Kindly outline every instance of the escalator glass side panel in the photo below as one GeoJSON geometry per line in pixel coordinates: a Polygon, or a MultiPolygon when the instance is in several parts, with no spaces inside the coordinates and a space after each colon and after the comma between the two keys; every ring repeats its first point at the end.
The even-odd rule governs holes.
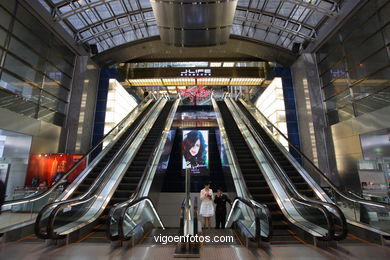
{"type": "Polygon", "coordinates": [[[310,198],[316,199],[318,198],[313,190],[310,186],[296,169],[286,157],[280,150],[278,146],[275,144],[273,139],[271,139],[265,131],[256,120],[245,107],[241,102],[237,102],[237,104],[249,120],[256,131],[272,155],[276,160],[282,169],[290,179],[299,192],[310,198]]]}
{"type": "Polygon", "coordinates": [[[225,122],[225,126],[227,129],[227,133],[233,144],[245,180],[249,176],[252,183],[251,189],[251,193],[254,198],[260,202],[268,204],[275,209],[277,206],[278,210],[271,210],[273,222],[277,221],[279,225],[284,222],[287,226],[286,216],[290,222],[316,237],[320,237],[327,240],[331,239],[333,232],[333,223],[329,212],[321,205],[317,203],[307,202],[297,199],[291,194],[292,190],[283,181],[268,160],[261,159],[265,156],[263,151],[257,146],[256,141],[250,133],[242,121],[240,113],[236,111],[232,103],[219,102],[219,106],[225,122]],[[253,183],[254,180],[266,180],[264,184],[269,183],[270,186],[260,187],[253,183]],[[252,143],[250,150],[247,142],[252,143]],[[256,153],[251,153],[253,148],[256,153]],[[261,173],[261,178],[257,177],[261,173]],[[283,205],[283,208],[278,207],[283,205]]]}
{"type": "MultiPolygon", "coordinates": [[[[159,114],[157,118],[132,160],[129,167],[125,171],[115,190],[112,191],[109,197],[104,197],[106,202],[108,198],[109,202],[100,206],[105,208],[101,212],[95,223],[94,232],[106,230],[107,219],[109,210],[113,207],[114,204],[123,202],[129,199],[130,197],[135,191],[144,173],[146,165],[159,137],[163,132],[165,122],[173,103],[171,102],[167,102],[159,114]]],[[[94,213],[92,217],[92,213],[85,212],[86,208],[94,207],[95,203],[92,198],[91,202],[87,200],[85,202],[78,205],[72,206],[72,212],[68,214],[62,212],[57,215],[54,223],[53,230],[57,229],[60,231],[66,230],[66,226],[63,224],[74,222],[69,225],[74,225],[80,222],[80,226],[84,224],[86,220],[85,215],[90,214],[92,219],[98,213],[94,213]]],[[[105,187],[105,182],[101,184],[105,187]]]]}
{"type": "MultiPolygon", "coordinates": [[[[174,102],[168,101],[163,110],[160,114],[149,133],[142,144],[132,162],[128,168],[119,185],[112,197],[108,205],[108,208],[112,208],[114,204],[120,203],[111,211],[109,221],[118,223],[122,212],[123,203],[129,200],[129,199],[139,187],[144,174],[147,174],[147,164],[151,158],[154,150],[158,145],[158,141],[163,134],[166,121],[174,102]],[[127,186],[130,189],[126,189],[127,186]]],[[[111,237],[117,236],[119,232],[118,226],[114,225],[110,225],[110,230],[107,230],[111,237]]],[[[138,206],[134,208],[128,209],[131,214],[135,213],[139,214],[138,206]]],[[[127,231],[133,227],[123,227],[124,235],[127,234],[127,231]]],[[[133,214],[126,217],[134,218],[133,214]]]]}
{"type": "MultiPolygon", "coordinates": [[[[140,125],[141,130],[134,133],[136,137],[128,139],[121,147],[114,164],[110,161],[110,167],[105,172],[106,176],[101,179],[94,190],[88,195],[84,197],[60,202],[54,210],[50,214],[52,219],[48,224],[49,236],[54,239],[74,231],[97,219],[103,212],[108,210],[107,206],[108,202],[115,190],[114,187],[119,184],[121,178],[125,173],[127,166],[136,154],[139,146],[141,146],[144,140],[149,133],[165,105],[165,101],[156,104],[156,108],[151,113],[151,115],[143,120],[144,124],[140,125]]],[[[37,219],[36,228],[41,226],[37,219]]],[[[103,220],[99,218],[98,222],[103,220]]],[[[45,221],[43,219],[39,221],[45,221]]]]}
{"type": "Polygon", "coordinates": [[[312,198],[320,198],[324,201],[333,202],[338,206],[349,221],[360,223],[366,228],[378,233],[386,232],[390,236],[390,224],[388,216],[390,215],[390,205],[366,200],[359,198],[355,198],[351,195],[340,190],[311,160],[295,147],[290,145],[290,148],[300,154],[304,163],[304,167],[298,163],[292,164],[293,158],[287,159],[286,154],[289,156],[288,150],[280,151],[284,148],[277,139],[270,137],[275,135],[275,133],[280,134],[276,127],[270,124],[260,112],[253,105],[243,100],[237,104],[250,121],[252,125],[267,145],[275,158],[281,161],[281,167],[284,169],[296,188],[303,194],[312,198]],[[321,183],[326,186],[326,193],[321,187],[318,183],[321,183]],[[254,118],[255,113],[259,118],[254,118]],[[302,174],[306,175],[303,178],[302,174]]]}
{"type": "MultiPolygon", "coordinates": [[[[38,214],[44,207],[50,203],[67,198],[68,194],[69,188],[76,183],[77,178],[64,190],[64,184],[69,176],[79,169],[79,165],[83,163],[87,164],[89,157],[100,146],[94,146],[77,162],[65,173],[62,176],[60,180],[53,184],[50,188],[43,192],[38,192],[23,198],[18,199],[5,202],[2,208],[3,212],[0,216],[0,233],[32,223],[39,214],[38,214]]],[[[146,109],[150,109],[154,101],[145,99],[131,112],[106,135],[102,141],[115,140],[119,139],[120,135],[122,134],[121,127],[125,124],[132,121],[135,116],[146,109]]],[[[83,174],[82,172],[79,176],[81,178],[83,174]]],[[[89,165],[94,164],[91,161],[89,165]]],[[[86,171],[89,166],[84,170],[86,171]]]]}
{"type": "Polygon", "coordinates": [[[150,104],[135,120],[116,142],[111,148],[99,162],[90,173],[78,186],[74,191],[70,198],[73,198],[82,194],[88,190],[107,163],[108,163],[119,150],[124,143],[127,139],[133,132],[139,124],[141,120],[145,117],[150,110],[153,104],[150,104]]]}
{"type": "Polygon", "coordinates": [[[233,118],[226,105],[223,101],[217,101],[217,104],[220,111],[228,137],[234,149],[243,178],[250,193],[254,200],[267,205],[271,213],[272,217],[273,231],[288,229],[288,224],[277,203],[255,160],[233,118]]]}

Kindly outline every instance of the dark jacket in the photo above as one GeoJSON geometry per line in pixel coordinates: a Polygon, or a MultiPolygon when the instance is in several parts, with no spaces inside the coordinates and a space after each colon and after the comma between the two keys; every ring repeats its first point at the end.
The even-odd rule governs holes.
{"type": "Polygon", "coordinates": [[[6,187],[4,183],[2,183],[4,182],[0,180],[0,214],[1,212],[1,207],[4,203],[5,199],[6,187]]]}
{"type": "Polygon", "coordinates": [[[227,203],[231,204],[231,200],[226,196],[228,195],[223,194],[219,197],[216,195],[215,194],[214,202],[216,205],[216,211],[222,212],[226,212],[226,203],[227,203]]]}

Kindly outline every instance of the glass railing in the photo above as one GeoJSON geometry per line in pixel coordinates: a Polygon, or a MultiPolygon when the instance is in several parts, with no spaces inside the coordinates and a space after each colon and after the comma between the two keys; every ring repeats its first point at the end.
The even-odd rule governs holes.
{"type": "Polygon", "coordinates": [[[38,237],[44,239],[50,238],[53,239],[60,239],[65,235],[77,229],[98,218],[101,213],[109,201],[105,199],[111,196],[116,189],[112,189],[121,178],[124,173],[124,166],[128,164],[152,126],[165,102],[157,102],[148,113],[148,115],[142,118],[140,122],[121,146],[121,147],[104,167],[94,182],[86,192],[82,195],[73,199],[60,201],[49,204],[43,207],[36,219],[35,226],[35,232],[38,237]]]}
{"type": "Polygon", "coordinates": [[[30,194],[24,198],[20,198],[15,200],[6,201],[2,207],[2,213],[0,216],[0,232],[19,227],[33,222],[42,208],[49,203],[69,197],[79,183],[86,177],[105,155],[137,117],[152,101],[148,96],[133,110],[114,127],[93,147],[77,162],[52,186],[48,189],[40,193],[30,194]],[[63,184],[71,174],[78,170],[79,166],[83,163],[87,164],[89,157],[95,152],[100,150],[103,142],[110,142],[110,144],[93,160],[65,190],[63,190],[63,184]]]}
{"type": "Polygon", "coordinates": [[[322,200],[329,203],[335,203],[341,210],[349,223],[357,223],[364,224],[366,228],[371,229],[375,232],[381,232],[390,233],[390,221],[389,217],[390,211],[390,205],[388,204],[363,199],[353,195],[348,191],[338,187],[298,148],[273,124],[252,104],[242,99],[240,101],[247,109],[287,158],[293,165],[307,182],[313,189],[318,197],[322,200]],[[292,156],[290,152],[298,153],[302,161],[302,165],[292,156]],[[279,142],[282,137],[289,145],[289,151],[279,142]],[[324,187],[319,187],[319,184],[324,187]]]}
{"type": "MultiPolygon", "coordinates": [[[[131,238],[135,232],[133,231],[140,227],[143,228],[146,224],[150,224],[153,226],[160,226],[163,230],[165,227],[161,220],[161,219],[156,210],[154,205],[151,200],[147,197],[142,197],[129,203],[126,207],[122,208],[122,212],[121,217],[119,221],[124,224],[119,226],[118,233],[121,241],[125,241],[131,239],[131,238]]],[[[143,234],[145,231],[143,229],[143,234]]]]}
{"type": "Polygon", "coordinates": [[[347,234],[347,225],[345,217],[339,208],[334,204],[315,199],[309,198],[298,191],[285,171],[280,167],[277,159],[275,159],[269,151],[268,147],[264,144],[262,139],[251,124],[250,119],[245,117],[245,116],[235,102],[232,102],[232,104],[242,117],[247,125],[248,128],[268,159],[270,163],[271,168],[273,168],[274,172],[278,173],[277,177],[284,185],[284,186],[288,191],[291,196],[291,200],[298,212],[300,212],[302,216],[310,222],[318,225],[319,226],[326,227],[332,232],[328,235],[333,239],[338,240],[344,239],[347,234]],[[314,211],[321,214],[317,216],[319,217],[313,219],[312,217],[316,213],[309,213],[314,211]]]}
{"type": "MultiPolygon", "coordinates": [[[[259,212],[260,219],[260,235],[262,240],[269,241],[272,235],[272,225],[271,214],[269,210],[266,205],[257,202],[253,200],[247,186],[246,185],[240,168],[238,164],[238,160],[230,140],[227,135],[220,109],[219,108],[216,102],[217,99],[213,94],[212,101],[213,108],[216,113],[216,117],[224,146],[228,160],[229,166],[231,172],[238,197],[242,198],[243,200],[250,201],[251,204],[255,205],[256,210],[259,212]]],[[[219,100],[223,100],[223,97],[220,97],[219,100]]]]}
{"type": "MultiPolygon", "coordinates": [[[[120,236],[120,230],[127,230],[128,228],[124,226],[128,224],[122,220],[125,220],[126,209],[135,202],[138,198],[147,197],[151,185],[158,165],[161,157],[161,154],[171,127],[176,111],[180,101],[179,99],[176,99],[170,110],[169,114],[166,120],[164,130],[162,135],[157,139],[152,153],[147,163],[141,178],[135,191],[127,201],[121,203],[115,204],[113,208],[109,211],[108,222],[107,236],[111,241],[115,241],[119,239],[126,239],[126,237],[120,236]]],[[[165,98],[169,99],[168,97],[165,98]]]]}
{"type": "Polygon", "coordinates": [[[225,224],[225,228],[230,228],[238,229],[240,233],[249,239],[257,244],[257,246],[260,246],[261,239],[268,241],[270,238],[272,233],[272,229],[271,220],[268,213],[264,211],[264,208],[259,206],[252,202],[243,198],[238,197],[233,200],[233,202],[225,224]],[[261,225],[261,219],[265,218],[269,218],[268,222],[270,225],[261,225]]]}
{"type": "Polygon", "coordinates": [[[232,115],[237,121],[237,125],[245,138],[250,144],[250,146],[253,150],[265,178],[269,184],[271,190],[277,201],[280,201],[279,206],[286,217],[292,223],[298,226],[318,239],[328,241],[332,239],[338,240],[343,239],[346,235],[346,224],[342,213],[334,205],[318,200],[310,199],[299,193],[284,172],[279,166],[278,163],[272,156],[244,114],[237,106],[233,100],[225,98],[225,102],[232,115]],[[335,233],[334,218],[342,227],[342,231],[335,233]]]}

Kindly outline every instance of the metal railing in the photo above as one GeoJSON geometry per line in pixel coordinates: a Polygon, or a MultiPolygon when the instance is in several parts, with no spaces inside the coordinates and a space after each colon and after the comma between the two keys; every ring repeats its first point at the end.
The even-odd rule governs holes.
{"type": "Polygon", "coordinates": [[[228,111],[236,122],[238,128],[250,148],[259,167],[281,210],[286,218],[292,223],[306,232],[319,239],[324,240],[330,240],[333,238],[334,230],[334,225],[332,217],[326,208],[321,204],[303,200],[297,196],[281,178],[278,172],[273,169],[272,165],[268,160],[264,160],[264,156],[266,156],[260,148],[257,140],[253,137],[249,127],[246,126],[245,121],[245,117],[236,110],[231,99],[226,99],[222,102],[226,104],[228,111]]]}
{"type": "MultiPolygon", "coordinates": [[[[246,228],[246,229],[251,235],[250,239],[256,242],[256,243],[259,248],[262,239],[261,232],[261,219],[263,218],[261,215],[262,209],[257,205],[246,199],[240,197],[236,197],[233,201],[232,205],[225,223],[225,228],[228,228],[229,224],[233,224],[235,222],[241,222],[246,228]]],[[[270,229],[268,233],[272,234],[272,221],[270,216],[266,216],[270,224],[270,229]]],[[[270,240],[271,235],[264,239],[265,240],[270,240]]]]}
{"type": "MultiPolygon", "coordinates": [[[[253,198],[244,180],[243,175],[239,166],[237,157],[230,139],[228,138],[221,113],[219,108],[217,104],[216,105],[216,100],[213,95],[212,99],[212,103],[214,110],[216,114],[218,124],[221,134],[227,155],[234,181],[234,185],[235,185],[238,196],[248,200],[262,210],[262,217],[260,223],[265,227],[260,230],[261,234],[263,240],[267,241],[271,239],[272,233],[271,215],[268,207],[264,204],[259,203],[253,200],[253,198]]],[[[220,99],[223,100],[223,98],[220,99]]]]}
{"type": "Polygon", "coordinates": [[[267,134],[281,150],[286,157],[314,190],[319,198],[324,201],[337,204],[349,222],[353,222],[365,225],[367,229],[374,228],[378,232],[390,233],[390,226],[387,219],[375,221],[370,219],[368,212],[374,212],[380,218],[381,215],[388,215],[390,212],[390,205],[385,203],[378,202],[362,199],[348,191],[343,191],[332,182],[321,169],[320,169],[298,148],[289,140],[287,136],[282,132],[265,116],[252,104],[240,98],[240,101],[248,110],[267,134]],[[295,158],[290,153],[275,137],[275,132],[288,143],[290,149],[292,149],[300,155],[303,160],[303,166],[297,162],[295,158]],[[325,192],[317,183],[323,183],[329,191],[325,192]]]}
{"type": "MultiPolygon", "coordinates": [[[[141,121],[131,133],[119,150],[115,154],[111,160],[106,164],[98,176],[88,190],[80,196],[72,199],[59,201],[46,205],[39,213],[35,223],[35,232],[38,237],[44,239],[50,238],[53,239],[59,239],[64,237],[55,233],[54,223],[59,213],[63,213],[68,209],[73,211],[77,210],[77,206],[82,207],[79,205],[86,205],[86,203],[91,203],[98,198],[98,188],[102,189],[102,183],[106,183],[111,175],[111,170],[115,165],[123,156],[127,150],[128,147],[133,141],[139,133],[140,129],[144,127],[142,122],[146,122],[150,115],[155,113],[155,108],[159,106],[159,102],[156,102],[145,117],[141,121]]],[[[80,210],[79,214],[73,214],[74,220],[84,213],[80,210]]],[[[86,210],[89,208],[85,206],[82,209],[86,210]]],[[[68,219],[67,222],[71,222],[68,219]]]]}
{"type": "Polygon", "coordinates": [[[144,191],[149,189],[144,185],[150,186],[150,183],[148,184],[145,182],[150,182],[153,178],[150,176],[154,174],[160,156],[164,145],[171,126],[172,124],[175,112],[179,103],[179,99],[176,99],[173,104],[166,120],[164,130],[162,135],[156,141],[152,154],[149,158],[140,180],[135,191],[127,201],[121,203],[115,204],[113,208],[110,211],[107,224],[108,228],[107,233],[108,238],[112,241],[115,241],[119,239],[123,239],[119,236],[119,230],[124,228],[125,223],[120,221],[124,219],[124,215],[127,212],[121,209],[126,208],[130,204],[139,197],[147,196],[144,191]]]}
{"type": "Polygon", "coordinates": [[[338,221],[337,225],[341,227],[341,232],[336,232],[335,228],[334,221],[327,219],[329,235],[324,239],[328,240],[332,239],[337,240],[341,240],[345,238],[347,234],[347,225],[345,217],[341,210],[334,204],[315,199],[309,198],[301,193],[295,186],[285,172],[280,166],[278,161],[274,158],[262,139],[252,125],[250,121],[240,109],[234,101],[231,101],[232,104],[240,115],[260,147],[261,147],[267,158],[270,163],[270,165],[278,174],[276,175],[280,182],[285,184],[284,186],[288,189],[292,199],[293,199],[298,203],[304,205],[310,205],[319,209],[324,212],[324,208],[331,214],[323,214],[327,218],[332,214],[338,221]]]}
{"type": "MultiPolygon", "coordinates": [[[[143,109],[150,105],[151,100],[149,95],[135,108],[129,113],[117,124],[108,132],[103,137],[100,141],[96,144],[85,154],[67,171],[64,174],[59,180],[48,189],[41,193],[25,198],[18,199],[5,202],[2,207],[2,211],[10,211],[13,213],[22,211],[31,213],[30,217],[25,218],[17,217],[21,220],[18,224],[14,222],[6,227],[6,224],[2,223],[2,231],[4,232],[7,228],[16,227],[24,225],[30,221],[33,221],[36,216],[35,212],[39,212],[44,206],[53,201],[61,199],[60,196],[67,196],[65,194],[69,192],[71,188],[75,186],[74,184],[86,177],[108,151],[116,142],[125,131],[125,126],[130,124],[138,112],[141,113],[143,109]],[[63,193],[60,189],[62,185],[71,174],[83,163],[88,160],[91,155],[96,151],[101,148],[101,145],[105,142],[110,142],[97,157],[84,169],[68,188],[67,187],[63,193]]],[[[0,222],[7,221],[2,219],[4,215],[0,217],[0,222]]]]}
{"type": "MultiPolygon", "coordinates": [[[[141,225],[145,223],[145,222],[149,222],[153,223],[154,219],[151,218],[150,214],[145,214],[145,209],[149,207],[152,214],[159,224],[162,229],[166,229],[159,215],[156,210],[154,205],[150,198],[145,196],[146,197],[141,197],[132,201],[123,208],[120,216],[119,223],[124,223],[126,222],[131,224],[126,225],[128,232],[125,231],[125,225],[120,225],[118,230],[118,234],[121,241],[125,241],[130,239],[132,234],[132,230],[136,228],[137,225],[141,225]]],[[[106,235],[110,238],[110,233],[106,235]]]]}

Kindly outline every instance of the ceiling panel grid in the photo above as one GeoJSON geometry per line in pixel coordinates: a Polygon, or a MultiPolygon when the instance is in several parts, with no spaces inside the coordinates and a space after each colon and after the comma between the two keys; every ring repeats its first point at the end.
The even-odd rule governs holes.
{"type": "MultiPolygon", "coordinates": [[[[80,43],[91,44],[96,44],[99,52],[133,41],[159,35],[159,31],[156,22],[149,0],[38,0],[52,15],[54,21],[58,23],[80,43]]],[[[319,28],[326,20],[336,17],[341,0],[238,0],[231,33],[240,36],[251,38],[291,50],[294,43],[303,43],[314,39],[319,28]]]]}

